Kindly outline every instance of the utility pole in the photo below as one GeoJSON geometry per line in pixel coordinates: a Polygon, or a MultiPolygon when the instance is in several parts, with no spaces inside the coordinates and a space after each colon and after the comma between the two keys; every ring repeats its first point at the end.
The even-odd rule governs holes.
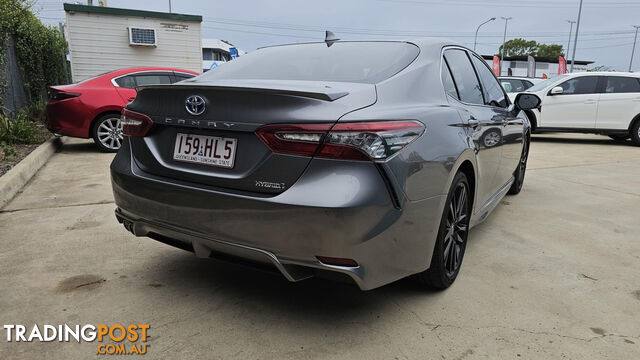
{"type": "Polygon", "coordinates": [[[506,40],[507,24],[509,20],[514,19],[511,17],[501,17],[501,19],[505,20],[504,34],[503,38],[503,42],[501,58],[501,65],[504,60],[505,46],[506,40]]]}
{"type": "Polygon", "coordinates": [[[632,67],[635,50],[638,33],[638,28],[639,30],[640,26],[636,25],[632,26],[636,29],[633,46],[630,62],[629,68],[629,72],[633,71],[632,70],[632,67]]]}
{"type": "Polygon", "coordinates": [[[570,70],[569,72],[572,73],[573,71],[574,64],[575,60],[575,56],[577,47],[578,36],[581,17],[581,13],[583,1],[584,0],[580,0],[578,18],[577,17],[576,31],[574,40],[574,44],[571,63],[570,70]]]}
{"type": "Polygon", "coordinates": [[[565,56],[568,57],[569,55],[570,49],[571,39],[573,24],[577,22],[575,21],[569,20],[565,20],[569,23],[570,23],[570,30],[568,43],[565,56]]]}
{"type": "Polygon", "coordinates": [[[171,6],[171,0],[168,0],[169,4],[169,13],[173,12],[172,11],[171,6]]]}
{"type": "Polygon", "coordinates": [[[476,51],[477,40],[478,32],[481,26],[482,26],[487,23],[496,19],[497,18],[493,17],[488,20],[482,23],[478,26],[476,31],[475,33],[474,46],[473,50],[476,51]]]}

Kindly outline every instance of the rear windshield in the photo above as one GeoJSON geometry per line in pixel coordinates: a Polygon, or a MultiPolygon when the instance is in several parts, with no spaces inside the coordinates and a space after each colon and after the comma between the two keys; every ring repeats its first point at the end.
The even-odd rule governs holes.
{"type": "Polygon", "coordinates": [[[370,83],[378,83],[396,74],[410,64],[418,56],[419,48],[415,45],[403,42],[337,42],[329,47],[324,43],[316,43],[281,46],[260,49],[231,61],[203,74],[199,79],[206,80],[247,79],[266,80],[295,80],[370,83]]]}

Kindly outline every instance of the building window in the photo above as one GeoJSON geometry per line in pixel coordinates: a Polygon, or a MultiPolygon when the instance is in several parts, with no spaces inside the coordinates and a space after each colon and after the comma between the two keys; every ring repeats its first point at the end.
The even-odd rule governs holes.
{"type": "Polygon", "coordinates": [[[203,48],[202,51],[203,60],[213,60],[213,50],[208,48],[203,48]]]}
{"type": "Polygon", "coordinates": [[[208,61],[229,61],[230,57],[228,53],[224,51],[219,49],[203,48],[202,51],[203,60],[208,61]]]}

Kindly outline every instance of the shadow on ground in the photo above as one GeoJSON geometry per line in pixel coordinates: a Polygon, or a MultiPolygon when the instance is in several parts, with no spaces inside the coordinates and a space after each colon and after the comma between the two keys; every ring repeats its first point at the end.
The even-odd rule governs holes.
{"type": "Polygon", "coordinates": [[[150,273],[138,275],[159,280],[147,285],[162,291],[164,287],[171,294],[184,294],[194,301],[210,298],[236,299],[236,303],[251,302],[275,314],[299,316],[302,311],[308,321],[341,322],[359,318],[366,314],[378,314],[384,307],[393,306],[410,298],[418,297],[423,301],[428,301],[432,297],[438,297],[444,294],[421,286],[411,278],[406,278],[383,287],[365,292],[360,290],[355,285],[319,278],[312,278],[296,283],[289,282],[279,273],[213,259],[196,259],[192,253],[176,251],[151,266],[150,273]]]}
{"type": "Polygon", "coordinates": [[[588,138],[559,137],[557,136],[551,137],[547,137],[538,135],[534,135],[531,139],[535,142],[548,143],[586,144],[614,146],[633,146],[630,140],[622,141],[615,141],[608,137],[596,138],[598,139],[588,138]]]}
{"type": "Polygon", "coordinates": [[[66,142],[62,148],[60,152],[64,154],[83,153],[94,153],[98,154],[102,153],[93,142],[66,142]]]}

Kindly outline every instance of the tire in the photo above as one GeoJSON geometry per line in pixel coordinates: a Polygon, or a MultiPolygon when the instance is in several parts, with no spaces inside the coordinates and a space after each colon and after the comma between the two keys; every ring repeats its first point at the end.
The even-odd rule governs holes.
{"type": "Polygon", "coordinates": [[[608,136],[615,141],[626,141],[629,137],[629,135],[613,134],[608,136]]]}
{"type": "Polygon", "coordinates": [[[536,133],[537,123],[537,121],[535,115],[530,111],[526,111],[524,112],[528,119],[530,124],[531,130],[532,133],[536,133]]]}
{"type": "Polygon", "coordinates": [[[454,178],[447,197],[429,269],[416,275],[417,280],[422,284],[434,289],[446,289],[454,282],[459,272],[465,252],[470,222],[472,201],[468,180],[464,173],[458,172],[454,178]]]}
{"type": "Polygon", "coordinates": [[[520,193],[524,183],[525,175],[530,146],[530,136],[531,135],[527,134],[524,139],[524,144],[520,160],[516,169],[514,172],[514,177],[515,179],[507,194],[511,195],[515,195],[520,193]]]}
{"type": "Polygon", "coordinates": [[[114,113],[115,114],[107,114],[96,119],[91,129],[91,135],[96,145],[100,151],[107,152],[117,152],[121,145],[123,140],[122,128],[121,128],[119,115],[114,113]]]}
{"type": "Polygon", "coordinates": [[[631,139],[634,145],[639,146],[640,146],[640,120],[637,120],[634,124],[631,131],[631,139]]]}

